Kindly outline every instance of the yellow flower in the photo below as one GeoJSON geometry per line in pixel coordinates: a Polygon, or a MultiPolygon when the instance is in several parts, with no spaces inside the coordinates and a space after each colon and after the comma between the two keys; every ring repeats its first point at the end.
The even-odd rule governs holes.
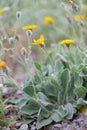
{"type": "Polygon", "coordinates": [[[75,42],[75,40],[71,39],[66,39],[64,40],[63,40],[59,43],[62,44],[69,45],[75,42]]]}
{"type": "Polygon", "coordinates": [[[38,27],[37,25],[26,25],[28,26],[23,26],[22,29],[25,30],[30,30],[34,29],[38,27]]]}
{"type": "Polygon", "coordinates": [[[87,107],[85,106],[80,109],[80,110],[83,114],[87,116],[87,107]]]}
{"type": "Polygon", "coordinates": [[[55,23],[54,19],[52,17],[46,16],[44,19],[44,23],[47,24],[51,24],[55,23]]]}
{"type": "Polygon", "coordinates": [[[6,67],[6,62],[4,61],[0,61],[0,68],[2,68],[6,67]]]}
{"type": "Polygon", "coordinates": [[[84,8],[87,12],[87,5],[84,5],[84,8]]]}
{"type": "Polygon", "coordinates": [[[45,41],[44,36],[45,35],[40,35],[40,38],[36,40],[33,40],[33,44],[36,45],[44,45],[44,39],[45,41]]]}
{"type": "Polygon", "coordinates": [[[80,15],[75,15],[75,19],[76,21],[85,20],[86,18],[86,14],[82,14],[80,15]]]}
{"type": "Polygon", "coordinates": [[[0,9],[0,14],[1,14],[5,11],[3,9],[0,9]]]}

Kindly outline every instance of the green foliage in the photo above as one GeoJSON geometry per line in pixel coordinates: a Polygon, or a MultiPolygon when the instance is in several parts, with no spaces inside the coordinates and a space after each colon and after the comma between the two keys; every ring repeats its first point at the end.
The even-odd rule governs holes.
{"type": "MultiPolygon", "coordinates": [[[[39,129],[44,126],[49,124],[53,121],[58,122],[63,120],[64,119],[72,119],[74,114],[75,114],[77,109],[79,109],[82,105],[86,104],[85,98],[87,93],[87,86],[85,82],[86,82],[87,75],[85,70],[87,65],[86,64],[86,53],[81,53],[81,50],[76,48],[73,53],[65,48],[65,55],[63,55],[61,49],[60,51],[58,59],[56,57],[56,60],[55,61],[45,63],[44,65],[40,65],[38,62],[34,62],[35,67],[37,71],[36,72],[32,79],[27,79],[27,81],[25,81],[25,84],[23,90],[24,93],[27,98],[27,103],[26,101],[25,103],[26,99],[22,102],[22,105],[24,101],[24,105],[21,106],[20,104],[21,100],[19,102],[20,111],[22,114],[26,114],[30,116],[30,122],[34,119],[34,115],[36,116],[37,113],[37,128],[39,129]],[[78,55],[79,62],[74,58],[77,57],[78,55]],[[55,62],[54,63],[54,66],[53,63],[51,62],[55,62]],[[78,54],[77,52],[78,49],[78,54]]],[[[57,54],[55,54],[54,59],[55,59],[55,58],[57,54]]],[[[29,118],[28,121],[29,123],[29,118]]]]}
{"type": "MultiPolygon", "coordinates": [[[[6,73],[4,74],[5,68],[1,67],[0,71],[3,85],[7,87],[16,87],[20,89],[24,94],[24,98],[12,101],[18,105],[20,109],[20,113],[29,116],[25,120],[25,122],[30,123],[34,121],[35,117],[37,117],[37,130],[44,126],[49,124],[54,121],[55,122],[59,122],[65,119],[69,120],[73,118],[73,116],[80,107],[87,104],[86,98],[87,92],[87,52],[85,51],[87,48],[84,43],[84,40],[87,44],[87,39],[84,37],[87,33],[87,24],[82,18],[79,20],[75,20],[75,15],[82,13],[87,13],[84,7],[85,1],[82,5],[82,0],[78,1],[74,0],[72,6],[67,3],[69,2],[65,0],[61,3],[56,0],[51,0],[49,5],[49,1],[39,0],[38,1],[34,0],[31,1],[27,0],[24,3],[24,0],[19,0],[11,1],[7,0],[7,2],[1,0],[1,3],[3,10],[6,6],[10,8],[4,12],[3,15],[5,17],[1,17],[0,29],[1,33],[1,37],[0,42],[1,42],[0,61],[4,55],[2,54],[7,54],[8,48],[4,48],[4,44],[5,40],[9,41],[10,50],[13,54],[11,56],[12,58],[16,57],[16,59],[25,69],[27,73],[27,80],[25,80],[24,86],[21,87],[14,82],[10,82],[10,76],[6,73]],[[45,40],[46,46],[50,46],[50,51],[48,55],[48,49],[40,45],[40,49],[45,52],[46,58],[44,64],[42,65],[38,62],[32,60],[31,53],[31,45],[34,39],[34,35],[43,33],[46,37],[45,40]],[[31,30],[26,31],[26,34],[30,32],[27,31],[32,31],[32,36],[27,36],[28,43],[24,53],[22,55],[17,52],[15,48],[18,34],[18,31],[25,37],[22,31],[22,26],[28,25],[35,24],[39,26],[35,33],[31,30]],[[58,45],[54,43],[66,38],[71,39],[75,39],[76,45],[74,44],[70,46],[62,45],[58,45]],[[44,16],[50,16],[54,18],[55,24],[50,24],[44,25],[44,16]],[[11,25],[12,31],[14,28],[17,30],[17,34],[10,34],[10,32],[6,33],[6,29],[11,25]],[[16,17],[18,9],[22,15],[18,20],[17,15],[16,17]],[[9,82],[7,83],[3,83],[3,77],[6,77],[9,82]],[[34,70],[34,74],[32,74],[31,70],[31,65],[34,70]],[[10,46],[10,42],[15,43],[10,46]],[[66,16],[67,12],[69,14],[67,18],[66,16]],[[6,23],[4,27],[2,23],[6,23]],[[10,37],[10,35],[13,36],[14,37],[10,37]],[[7,37],[5,38],[2,37],[7,37]]],[[[1,118],[2,116],[4,119],[4,105],[1,99],[0,102],[0,125],[9,125],[6,121],[1,118]]],[[[23,46],[22,43],[22,38],[21,41],[18,37],[18,41],[20,45],[19,48],[23,46]]]]}
{"type": "MultiPolygon", "coordinates": [[[[3,102],[2,95],[0,91],[0,129],[2,129],[3,127],[9,127],[12,126],[15,123],[15,119],[7,118],[5,117],[5,112],[7,110],[7,105],[3,102]]],[[[1,90],[0,90],[1,91],[1,90]]]]}

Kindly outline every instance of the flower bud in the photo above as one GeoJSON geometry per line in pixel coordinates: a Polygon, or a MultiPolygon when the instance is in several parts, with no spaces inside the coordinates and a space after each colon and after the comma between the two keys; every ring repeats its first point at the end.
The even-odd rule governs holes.
{"type": "Polygon", "coordinates": [[[67,13],[65,16],[68,22],[71,23],[71,19],[69,15],[67,13]]]}
{"type": "Polygon", "coordinates": [[[20,18],[21,16],[22,15],[20,11],[17,11],[16,14],[16,18],[20,18]]]}
{"type": "Polygon", "coordinates": [[[73,4],[72,7],[74,11],[78,11],[78,6],[75,4],[73,4]]]}
{"type": "Polygon", "coordinates": [[[21,55],[26,55],[27,53],[26,48],[22,47],[21,50],[21,55]]]}
{"type": "Polygon", "coordinates": [[[15,41],[14,37],[10,37],[8,41],[10,42],[8,43],[12,45],[16,42],[15,41]]]}
{"type": "Polygon", "coordinates": [[[27,30],[26,33],[27,36],[30,37],[32,36],[32,31],[31,30],[27,30]]]}
{"type": "Polygon", "coordinates": [[[14,39],[17,41],[21,40],[20,39],[19,35],[15,35],[14,39]]]}
{"type": "Polygon", "coordinates": [[[84,26],[84,21],[80,20],[79,24],[80,26],[84,26]]]}
{"type": "Polygon", "coordinates": [[[6,75],[8,75],[8,71],[7,67],[5,67],[4,66],[3,71],[6,75]]]}

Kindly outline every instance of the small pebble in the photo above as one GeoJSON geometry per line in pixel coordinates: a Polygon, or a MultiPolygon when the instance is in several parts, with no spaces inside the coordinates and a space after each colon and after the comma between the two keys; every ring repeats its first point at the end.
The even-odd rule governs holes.
{"type": "Polygon", "coordinates": [[[56,124],[55,123],[54,128],[61,128],[62,127],[61,124],[56,124]]]}
{"type": "Polygon", "coordinates": [[[23,124],[21,122],[17,122],[19,123],[16,123],[15,127],[16,125],[16,128],[21,128],[19,127],[23,124]]]}
{"type": "Polygon", "coordinates": [[[35,125],[31,125],[31,130],[36,130],[36,129],[35,125]]]}
{"type": "Polygon", "coordinates": [[[87,128],[87,120],[84,120],[84,127],[87,128]]]}
{"type": "Polygon", "coordinates": [[[20,128],[20,130],[28,130],[28,125],[27,124],[23,124],[20,128]]]}
{"type": "Polygon", "coordinates": [[[8,128],[4,127],[3,130],[10,130],[10,128],[8,128]]]}

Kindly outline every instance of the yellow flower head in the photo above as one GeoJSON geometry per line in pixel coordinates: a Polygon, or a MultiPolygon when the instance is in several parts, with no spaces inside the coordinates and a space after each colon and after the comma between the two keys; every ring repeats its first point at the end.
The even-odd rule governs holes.
{"type": "Polygon", "coordinates": [[[75,40],[71,39],[66,39],[64,40],[63,40],[59,43],[62,44],[69,45],[75,42],[75,40]]]}
{"type": "Polygon", "coordinates": [[[33,40],[33,44],[36,45],[44,45],[44,40],[45,42],[44,35],[40,35],[40,38],[36,40],[33,40]]]}
{"type": "Polygon", "coordinates": [[[46,16],[44,19],[44,23],[47,24],[51,24],[55,23],[54,19],[52,17],[46,16]]]}
{"type": "Polygon", "coordinates": [[[0,68],[2,68],[6,67],[6,62],[4,61],[0,61],[0,68]]]}
{"type": "Polygon", "coordinates": [[[87,5],[84,5],[84,8],[87,12],[87,5]]]}
{"type": "Polygon", "coordinates": [[[5,11],[3,9],[0,9],[0,14],[1,14],[5,11]]]}
{"type": "Polygon", "coordinates": [[[37,25],[26,25],[28,26],[23,26],[22,29],[25,30],[32,30],[38,27],[37,25]]]}
{"type": "Polygon", "coordinates": [[[82,14],[80,15],[75,15],[75,19],[76,21],[85,20],[86,18],[86,14],[82,14]]]}

